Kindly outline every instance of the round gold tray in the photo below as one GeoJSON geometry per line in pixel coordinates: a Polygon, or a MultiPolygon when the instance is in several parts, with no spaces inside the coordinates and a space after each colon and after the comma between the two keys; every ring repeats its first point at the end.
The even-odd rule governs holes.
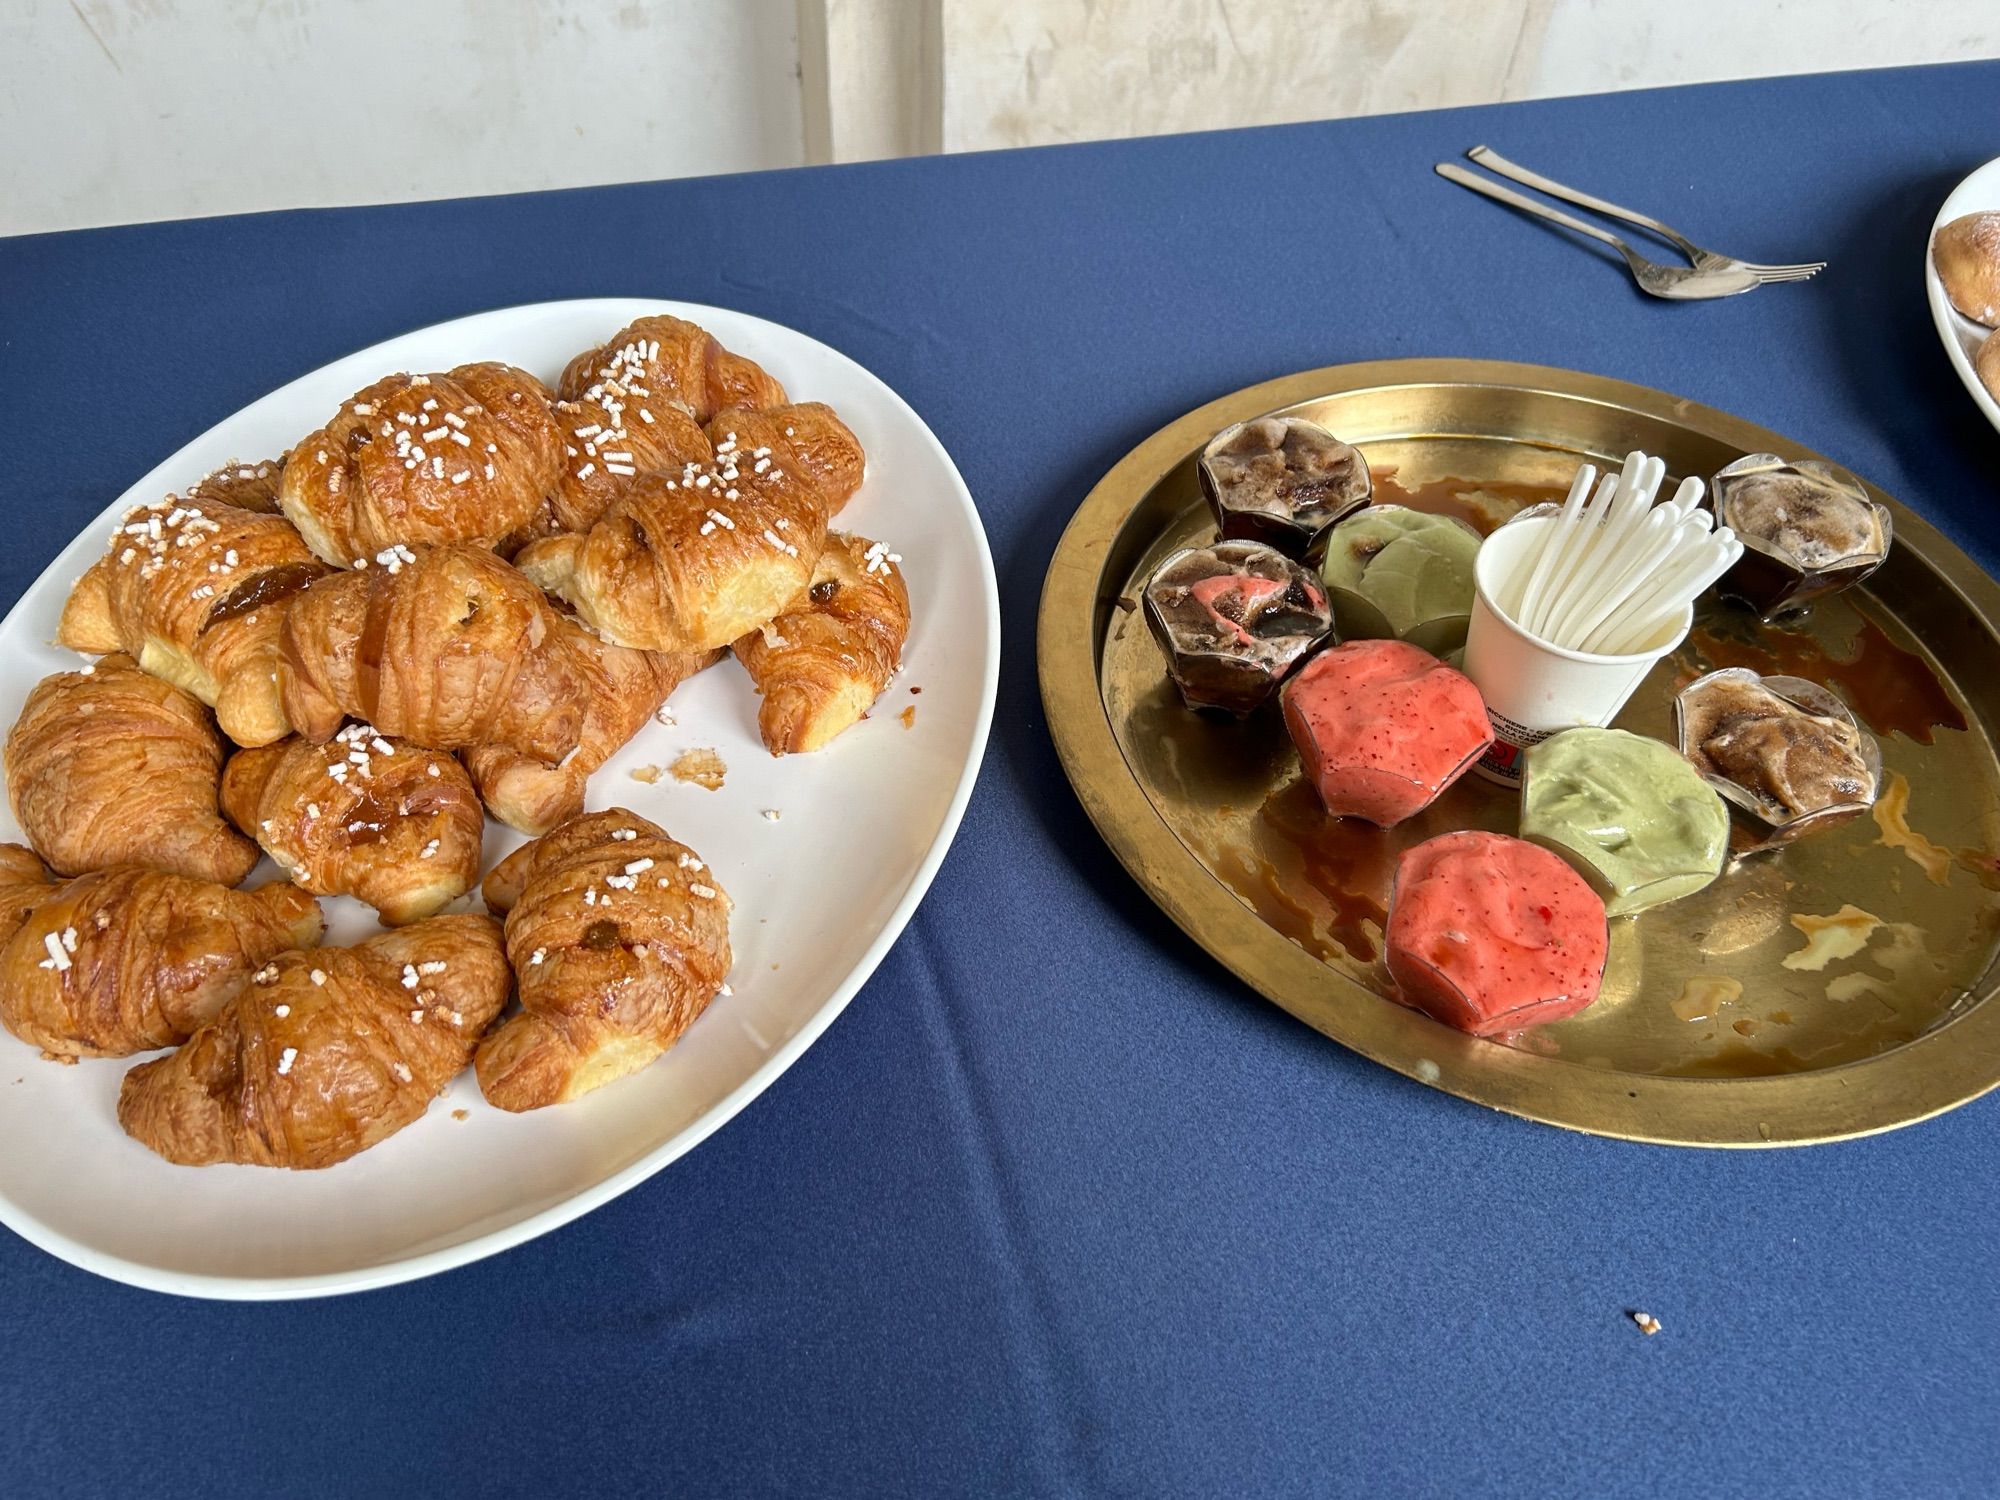
{"type": "Polygon", "coordinates": [[[1579,1017],[1502,1040],[1474,1040],[1394,1003],[1379,947],[1390,871],[1403,847],[1453,827],[1514,831],[1517,796],[1469,775],[1411,822],[1383,833],[1321,812],[1275,714],[1232,726],[1183,709],[1135,602],[1145,576],[1169,550],[1214,535],[1194,477],[1194,453],[1219,427],[1272,410],[1309,416],[1363,449],[1377,477],[1377,498],[1462,514],[1484,528],[1564,488],[1579,461],[1617,462],[1633,447],[1662,456],[1672,475],[1707,476],[1748,451],[1820,456],[1730,415],[1632,384],[1550,368],[1467,360],[1405,360],[1322,368],[1258,385],[1200,407],[1139,444],[1088,495],[1063,535],[1046,577],[1037,632],[1041,689],[1058,752],[1086,811],[1132,875],[1171,918],[1243,980],[1308,1024],[1372,1060],[1468,1100],[1562,1127],[1669,1144],[1751,1146],[1813,1143],[1891,1129],[1958,1106],[2000,1083],[2000,1005],[1992,1004],[2000,899],[2000,772],[1992,732],[2000,722],[2000,587],[1922,518],[1870,486],[1895,514],[1893,555],[1865,587],[1820,603],[1801,626],[1774,629],[1721,605],[1704,610],[1688,643],[1655,670],[1618,724],[1669,739],[1673,687],[1712,666],[1743,665],[1827,681],[1882,740],[1886,790],[1874,813],[1777,851],[1742,856],[1705,892],[1634,918],[1617,919],[1602,997],[1579,1017]]]}

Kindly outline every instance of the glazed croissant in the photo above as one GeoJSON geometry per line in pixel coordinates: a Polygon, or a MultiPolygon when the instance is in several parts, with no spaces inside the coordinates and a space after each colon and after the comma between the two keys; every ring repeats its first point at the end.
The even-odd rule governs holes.
{"type": "Polygon", "coordinates": [[[830,508],[822,491],[807,473],[720,451],[708,467],[689,463],[677,476],[640,476],[587,532],[536,541],[519,553],[514,562],[528,578],[572,604],[580,618],[608,639],[631,648],[688,653],[721,648],[773,618],[806,588],[823,545],[830,508]]]}
{"type": "Polygon", "coordinates": [[[729,899],[694,852],[628,810],[613,809],[579,816],[510,855],[487,878],[484,889],[489,908],[506,912],[506,948],[517,975],[522,1009],[481,1043],[475,1061],[482,1092],[498,1108],[519,1111],[565,1102],[645,1067],[674,1043],[715,996],[732,963],[728,934],[729,899]]]}
{"type": "Polygon", "coordinates": [[[719,659],[720,652],[695,655],[634,651],[611,644],[565,621],[566,631],[586,678],[587,712],[579,747],[555,765],[494,744],[466,750],[464,759],[488,811],[501,822],[528,834],[541,834],[583,810],[587,779],[634,736],[681,682],[719,659]]]}
{"type": "Polygon", "coordinates": [[[774,756],[818,750],[867,713],[898,667],[910,620],[909,598],[897,555],[867,538],[837,533],[829,537],[806,595],[790,610],[737,642],[733,649],[763,697],[758,716],[761,738],[774,756]]]}
{"type": "Polygon", "coordinates": [[[57,1056],[117,1056],[177,1044],[208,1020],[251,974],[275,954],[316,941],[324,928],[316,901],[293,885],[278,883],[243,893],[198,880],[128,867],[113,868],[54,885],[34,857],[18,846],[0,846],[0,1022],[21,1039],[57,1056]]]}
{"type": "Polygon", "coordinates": [[[216,805],[225,746],[205,707],[173,685],[139,670],[129,656],[114,653],[83,669],[49,675],[31,692],[5,743],[5,768],[12,809],[29,841],[55,871],[69,876],[124,863],[233,886],[246,878],[257,859],[256,846],[227,826],[216,805]]]}
{"type": "Polygon", "coordinates": [[[865,455],[857,437],[829,406],[815,402],[756,410],[733,408],[720,411],[707,425],[707,435],[717,457],[733,457],[738,468],[761,472],[760,465],[803,472],[819,486],[831,514],[839,512],[860,486],[865,475],[865,455]]]}
{"type": "Polygon", "coordinates": [[[297,740],[237,753],[230,761],[221,783],[221,804],[231,821],[254,838],[288,876],[305,889],[319,895],[350,894],[376,909],[388,925],[403,925],[431,915],[477,882],[485,815],[465,769],[453,757],[383,738],[368,724],[351,725],[322,745],[297,740]]]}
{"type": "Polygon", "coordinates": [[[595,383],[574,398],[557,402],[552,410],[564,437],[564,460],[550,500],[551,530],[576,531],[590,527],[638,474],[676,474],[688,463],[706,465],[713,456],[709,440],[697,422],[675,401],[655,402],[610,380],[595,383]]]}
{"type": "Polygon", "coordinates": [[[730,407],[759,408],[784,404],[786,397],[781,385],[753,361],[727,350],[700,326],[672,316],[658,315],[636,319],[605,344],[579,354],[564,368],[557,394],[572,401],[600,382],[614,382],[658,412],[661,405],[679,404],[698,422],[705,423],[715,412],[730,407]]]}
{"type": "Polygon", "coordinates": [[[232,461],[199,480],[186,491],[187,499],[212,500],[256,513],[279,514],[279,491],[284,467],[289,452],[275,459],[248,463],[232,461]]]}
{"type": "Polygon", "coordinates": [[[563,446],[545,388],[528,373],[497,363],[479,363],[434,375],[392,375],[358,392],[325,427],[296,443],[285,465],[279,503],[314,553],[339,567],[364,567],[395,546],[464,540],[490,546],[533,519],[556,480],[563,446]]]}
{"type": "Polygon", "coordinates": [[[169,496],[129,512],[113,534],[109,552],[77,581],[64,608],[57,636],[59,644],[91,655],[125,650],[148,672],[166,679],[215,708],[223,732],[240,745],[270,744],[290,731],[275,679],[278,629],[291,598],[327,569],[310,554],[289,522],[216,499],[169,496]]]}
{"type": "Polygon", "coordinates": [[[130,1069],[121,1088],[117,1117],[128,1134],[176,1165],[237,1164],[319,1169],[346,1160],[415,1121],[468,1061],[476,1040],[505,1004],[512,984],[496,922],[482,915],[438,916],[345,948],[286,953],[269,964],[177,1052],[130,1069]]]}
{"type": "Polygon", "coordinates": [[[453,543],[411,551],[383,566],[326,577],[303,593],[288,613],[281,638],[280,681],[285,708],[305,739],[323,743],[349,716],[374,724],[386,736],[445,751],[478,744],[499,744],[554,762],[577,746],[585,719],[585,679],[560,627],[566,623],[544,595],[509,564],[472,543],[453,543]]]}

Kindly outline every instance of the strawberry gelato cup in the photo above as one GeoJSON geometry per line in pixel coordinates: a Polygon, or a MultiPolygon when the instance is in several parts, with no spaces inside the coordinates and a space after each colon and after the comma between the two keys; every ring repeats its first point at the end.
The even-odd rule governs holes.
{"type": "Polygon", "coordinates": [[[1397,865],[1386,932],[1387,965],[1404,1003],[1447,1025],[1476,1036],[1490,1036],[1563,1019],[1582,1011],[1597,998],[1609,948],[1608,920],[1602,900],[1570,865],[1547,850],[1514,837],[1466,830],[1433,838],[1406,851],[1397,865]]]}
{"type": "Polygon", "coordinates": [[[1359,640],[1323,650],[1292,676],[1280,694],[1285,721],[1326,811],[1390,827],[1423,809],[1475,762],[1492,741],[1492,728],[1480,693],[1470,680],[1416,645],[1394,640],[1359,640]]]}

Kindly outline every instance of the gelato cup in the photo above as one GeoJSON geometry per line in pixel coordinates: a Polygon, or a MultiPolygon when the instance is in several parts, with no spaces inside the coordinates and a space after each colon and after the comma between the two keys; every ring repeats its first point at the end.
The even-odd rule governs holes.
{"type": "Polygon", "coordinates": [[[1675,700],[1679,747],[1694,769],[1726,799],[1770,827],[1769,845],[1785,843],[1807,832],[1849,820],[1873,806],[1881,783],[1880,748],[1873,736],[1860,728],[1848,706],[1819,684],[1790,676],[1763,676],[1742,667],[1711,672],[1685,687],[1675,700]]]}
{"type": "Polygon", "coordinates": [[[1490,734],[1478,692],[1467,678],[1417,647],[1404,642],[1373,640],[1346,643],[1320,652],[1287,682],[1280,696],[1285,721],[1320,799],[1329,813],[1362,818],[1381,827],[1391,826],[1421,810],[1462,774],[1486,746],[1490,734]]]}
{"type": "Polygon", "coordinates": [[[1832,465],[1810,459],[1789,463],[1774,454],[1761,453],[1745,456],[1715,474],[1710,488],[1718,521],[1732,529],[1744,546],[1743,555],[1718,584],[1720,594],[1746,604],[1767,619],[1801,610],[1813,600],[1860,582],[1882,565],[1893,540],[1889,509],[1871,499],[1858,478],[1832,465]]]}
{"type": "Polygon", "coordinates": [[[1198,461],[1199,482],[1224,538],[1260,541],[1296,558],[1307,557],[1330,526],[1371,499],[1372,479],[1365,457],[1325,429],[1301,418],[1268,416],[1233,425],[1209,440],[1198,461]]]}
{"type": "Polygon", "coordinates": [[[1604,905],[1587,883],[1564,861],[1538,845],[1490,832],[1464,831],[1437,836],[1404,852],[1396,868],[1385,935],[1388,967],[1404,1002],[1445,1024],[1481,1037],[1566,1018],[1587,1007],[1598,996],[1610,944],[1604,905]]]}
{"type": "Polygon", "coordinates": [[[1519,829],[1521,836],[1563,857],[1598,891],[1610,916],[1630,914],[1689,895],[1707,886],[1720,874],[1728,854],[1729,811],[1719,795],[1673,747],[1653,739],[1610,728],[1579,727],[1553,735],[1526,750],[1519,829]]]}
{"type": "Polygon", "coordinates": [[[1320,566],[1342,639],[1395,638],[1442,656],[1463,646],[1474,595],[1474,563],[1480,547],[1479,534],[1461,520],[1395,505],[1372,505],[1337,523],[1325,536],[1320,566]]]}
{"type": "Polygon", "coordinates": [[[1269,700],[1287,676],[1332,633],[1332,619],[1322,586],[1314,572],[1261,543],[1225,540],[1210,546],[1184,549],[1167,558],[1154,572],[1143,591],[1143,607],[1148,626],[1165,656],[1168,672],[1189,707],[1245,716],[1269,700]]]}

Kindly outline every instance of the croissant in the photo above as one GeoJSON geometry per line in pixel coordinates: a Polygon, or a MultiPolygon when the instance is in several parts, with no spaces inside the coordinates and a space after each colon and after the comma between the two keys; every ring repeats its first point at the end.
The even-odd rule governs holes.
{"type": "Polygon", "coordinates": [[[223,732],[240,745],[270,744],[290,731],[275,679],[278,628],[291,598],[325,570],[284,518],[257,513],[211,497],[168,497],[130,511],[113,534],[110,550],[77,581],[63,610],[57,636],[59,644],[89,654],[128,651],[145,671],[170,681],[214,708],[223,732]]]}
{"type": "Polygon", "coordinates": [[[579,747],[556,765],[498,745],[475,746],[464,753],[465,764],[488,811],[501,822],[529,834],[541,834],[583,810],[587,779],[630,740],[681,682],[719,659],[720,653],[686,654],[635,651],[611,644],[573,624],[564,623],[587,680],[587,711],[579,747]]]}
{"type": "Polygon", "coordinates": [[[279,882],[244,893],[195,879],[129,867],[99,871],[57,885],[19,845],[0,848],[0,1021],[19,1038],[57,1056],[112,1056],[176,1045],[207,1021],[256,969],[279,952],[316,942],[324,928],[316,901],[297,887],[279,882]]]}
{"type": "Polygon", "coordinates": [[[841,510],[863,482],[866,457],[857,437],[829,406],[815,402],[756,410],[733,408],[719,412],[707,425],[707,436],[718,458],[733,457],[739,468],[762,472],[760,464],[803,472],[819,486],[831,515],[841,510]]]}
{"type": "Polygon", "coordinates": [[[748,358],[729,352],[700,326],[669,315],[640,317],[606,342],[573,358],[558,381],[558,395],[572,401],[600,382],[614,382],[636,398],[648,401],[657,416],[661,405],[678,404],[696,421],[705,423],[715,412],[730,407],[759,408],[784,404],[787,396],[779,382],[748,358]]]}
{"type": "Polygon", "coordinates": [[[323,743],[348,716],[374,724],[385,735],[442,750],[488,743],[505,745],[542,760],[557,761],[579,743],[585,712],[585,678],[561,630],[562,616],[541,592],[505,561],[471,543],[408,550],[379,567],[325,577],[302,594],[288,613],[281,636],[279,675],[285,709],[305,739],[323,743]]]}
{"type": "Polygon", "coordinates": [[[469,1059],[476,1040],[505,1004],[512,984],[496,922],[480,914],[438,916],[346,947],[287,953],[267,965],[176,1052],[131,1068],[121,1086],[117,1116],[126,1132],[169,1161],[184,1166],[224,1162],[305,1169],[331,1166],[366,1149],[418,1119],[469,1059]]]}
{"type": "Polygon", "coordinates": [[[392,375],[358,392],[323,429],[310,434],[293,447],[283,473],[279,502],[314,554],[338,566],[362,568],[396,546],[464,540],[490,546],[534,517],[557,478],[562,450],[562,436],[549,409],[548,391],[533,376],[504,364],[480,362],[435,375],[392,375]]]}
{"type": "Polygon", "coordinates": [[[695,853],[631,811],[615,808],[574,818],[503,860],[485,880],[488,907],[506,913],[507,953],[518,977],[522,1009],[481,1042],[474,1062],[487,1101],[514,1112],[572,1100],[648,1065],[676,1041],[714,997],[732,963],[728,934],[729,899],[695,853]]]}
{"type": "Polygon", "coordinates": [[[17,821],[35,849],[59,872],[68,876],[119,864],[131,864],[234,886],[248,875],[257,858],[256,846],[229,827],[216,807],[224,744],[204,706],[171,684],[140,671],[128,655],[114,654],[76,671],[53,674],[35,686],[6,740],[4,761],[9,793],[17,821]]]}
{"type": "Polygon", "coordinates": [[[279,488],[288,452],[273,460],[264,460],[251,464],[233,460],[190,486],[186,493],[188,499],[213,500],[249,511],[274,515],[279,513],[279,488]]]}
{"type": "Polygon", "coordinates": [[[519,552],[514,563],[528,578],[570,603],[584,621],[617,645],[685,653],[718,649],[770,620],[806,589],[825,538],[829,506],[817,484],[801,470],[739,464],[735,455],[718,453],[711,465],[688,464],[677,477],[640,476],[587,532],[538,540],[519,552]]]}
{"type": "Polygon", "coordinates": [[[485,815],[466,770],[452,757],[381,737],[370,724],[350,725],[321,746],[297,740],[240,752],[231,759],[221,783],[221,807],[300,887],[319,895],[351,894],[376,909],[386,923],[400,926],[431,915],[477,882],[485,815]]]}
{"type": "Polygon", "coordinates": [[[675,402],[654,403],[611,380],[596,383],[575,398],[557,402],[552,410],[564,436],[565,459],[550,500],[555,530],[578,531],[591,526],[639,473],[677,474],[687,463],[707,464],[713,457],[709,439],[692,417],[675,402]]]}
{"type": "Polygon", "coordinates": [[[867,538],[837,533],[829,537],[806,595],[790,610],[737,642],[733,649],[762,696],[759,712],[760,737],[774,756],[819,750],[868,711],[898,668],[910,621],[909,598],[897,555],[867,538]]]}

